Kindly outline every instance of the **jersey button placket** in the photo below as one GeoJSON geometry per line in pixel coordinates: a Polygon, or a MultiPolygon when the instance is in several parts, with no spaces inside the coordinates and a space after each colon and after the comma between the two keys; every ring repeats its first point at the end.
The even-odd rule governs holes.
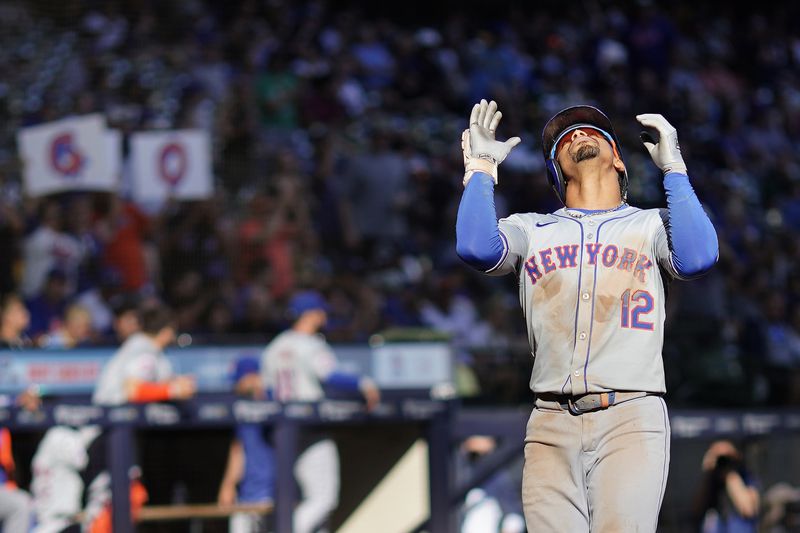
{"type": "MultiPolygon", "coordinates": [[[[575,327],[575,342],[571,360],[569,378],[572,394],[579,394],[586,389],[583,379],[583,367],[586,361],[588,334],[591,316],[591,288],[594,282],[595,270],[593,266],[588,264],[586,256],[581,249],[580,270],[578,277],[579,284],[575,327]]],[[[593,221],[584,221],[584,228],[587,223],[593,221]]],[[[585,240],[581,239],[582,248],[585,240]]]]}

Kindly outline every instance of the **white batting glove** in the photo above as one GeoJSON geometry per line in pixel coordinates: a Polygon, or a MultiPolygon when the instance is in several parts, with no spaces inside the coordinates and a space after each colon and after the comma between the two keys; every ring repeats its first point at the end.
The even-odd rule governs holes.
{"type": "Polygon", "coordinates": [[[640,137],[654,162],[662,171],[664,175],[670,172],[688,173],[681,153],[676,130],[661,114],[642,114],[635,117],[645,127],[654,129],[659,134],[656,140],[649,132],[643,132],[640,137]]]}
{"type": "Polygon", "coordinates": [[[465,173],[463,183],[465,187],[474,173],[480,171],[491,175],[496,184],[498,180],[497,168],[515,146],[521,142],[520,137],[513,137],[504,142],[495,140],[495,131],[502,117],[502,113],[498,111],[496,102],[492,101],[488,103],[485,99],[473,106],[470,118],[470,127],[462,133],[462,149],[464,157],[465,173]]]}

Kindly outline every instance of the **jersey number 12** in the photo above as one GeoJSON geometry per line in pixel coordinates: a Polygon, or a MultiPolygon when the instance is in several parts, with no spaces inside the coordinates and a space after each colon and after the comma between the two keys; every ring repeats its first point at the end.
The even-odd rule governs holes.
{"type": "Polygon", "coordinates": [[[654,309],[654,303],[652,295],[648,292],[643,290],[638,290],[631,293],[631,289],[626,289],[621,296],[621,327],[653,331],[653,323],[642,320],[641,315],[649,314],[654,309]]]}

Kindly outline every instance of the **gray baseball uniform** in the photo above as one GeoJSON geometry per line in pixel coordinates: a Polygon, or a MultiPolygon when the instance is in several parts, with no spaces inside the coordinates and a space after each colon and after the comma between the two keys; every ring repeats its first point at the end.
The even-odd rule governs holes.
{"type": "MultiPolygon", "coordinates": [[[[174,376],[170,361],[165,357],[161,348],[146,333],[133,333],[120,347],[103,367],[92,398],[93,403],[107,406],[120,405],[129,401],[126,383],[131,379],[143,382],[166,382],[174,376]]],[[[87,468],[95,474],[88,480],[86,488],[87,500],[84,515],[84,524],[90,524],[110,504],[112,497],[110,472],[106,469],[105,452],[106,442],[101,436],[93,446],[94,450],[90,450],[90,466],[87,468]]]]}
{"type": "MultiPolygon", "coordinates": [[[[317,401],[325,397],[321,383],[335,370],[337,362],[334,353],[321,336],[287,330],[276,337],[264,350],[261,365],[263,382],[279,401],[317,401]]],[[[324,438],[316,441],[300,453],[294,467],[294,474],[302,493],[302,498],[293,515],[293,532],[298,533],[310,533],[338,506],[339,490],[339,459],[336,445],[330,438],[324,438]]]]}
{"type": "Polygon", "coordinates": [[[627,393],[666,391],[661,353],[665,312],[665,286],[659,267],[675,276],[660,211],[627,207],[606,214],[573,218],[565,208],[549,215],[519,214],[501,220],[499,226],[508,243],[507,253],[494,273],[516,271],[534,359],[530,385],[538,397],[527,428],[523,493],[527,522],[544,531],[627,531],[631,524],[651,523],[654,531],[666,481],[669,456],[669,424],[665,406],[660,396],[644,397],[577,417],[562,405],[564,397],[613,391],[618,401],[627,393]],[[617,432],[632,423],[641,425],[638,432],[617,432]],[[614,498],[615,505],[602,505],[607,498],[614,498]],[[583,448],[584,463],[576,462],[583,448]]]}
{"type": "Polygon", "coordinates": [[[37,524],[34,533],[55,533],[60,532],[76,520],[81,509],[84,484],[81,473],[88,463],[87,443],[99,433],[100,427],[90,427],[79,429],[63,426],[54,426],[46,432],[32,460],[32,476],[31,487],[37,524]]]}
{"type": "Polygon", "coordinates": [[[30,496],[24,491],[17,488],[12,488],[0,487],[0,521],[2,521],[3,529],[4,533],[28,533],[30,526],[32,513],[31,509],[32,505],[30,496]]]}
{"type": "Polygon", "coordinates": [[[103,405],[118,405],[127,402],[125,383],[129,379],[135,379],[148,382],[165,382],[174,375],[169,360],[164,357],[161,349],[146,335],[142,333],[136,333],[126,340],[103,368],[93,395],[93,403],[103,405]]]}
{"type": "Polygon", "coordinates": [[[667,477],[670,448],[670,431],[666,407],[660,395],[666,391],[662,357],[665,314],[666,278],[688,279],[703,274],[715,263],[718,253],[717,235],[689,183],[674,128],[660,114],[637,115],[637,120],[650,130],[641,139],[663,174],[668,208],[643,210],[627,205],[628,176],[610,120],[598,108],[575,105],[556,114],[544,128],[542,145],[549,182],[564,206],[588,206],[583,209],[565,207],[549,214],[515,214],[497,222],[492,198],[498,166],[520,139],[497,142],[493,136],[501,117],[495,103],[482,102],[473,108],[469,129],[461,135],[466,173],[456,227],[458,254],[470,265],[489,274],[516,273],[534,361],[530,383],[536,401],[526,428],[522,497],[526,523],[529,531],[655,531],[667,477]]]}
{"type": "Polygon", "coordinates": [[[628,206],[603,215],[572,218],[566,208],[551,214],[516,214],[501,220],[499,226],[508,243],[508,252],[494,273],[516,272],[519,280],[520,302],[525,314],[530,344],[533,348],[534,364],[530,385],[533,392],[576,395],[589,392],[632,391],[665,392],[665,381],[661,353],[665,315],[665,288],[659,267],[678,277],[671,263],[665,227],[659,210],[642,210],[628,206]]]}
{"type": "Polygon", "coordinates": [[[336,356],[321,336],[302,333],[291,330],[287,330],[276,337],[263,352],[261,365],[263,383],[272,389],[276,399],[280,401],[317,401],[325,397],[321,383],[334,371],[337,364],[336,356]]]}

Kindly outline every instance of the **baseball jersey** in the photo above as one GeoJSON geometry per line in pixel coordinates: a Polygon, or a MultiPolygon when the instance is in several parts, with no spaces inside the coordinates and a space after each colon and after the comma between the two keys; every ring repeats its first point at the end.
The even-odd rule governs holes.
{"type": "Polygon", "coordinates": [[[76,516],[81,509],[84,485],[80,472],[88,463],[87,438],[91,429],[81,430],[63,426],[54,426],[46,432],[32,460],[32,475],[31,488],[37,520],[40,527],[51,522],[58,524],[64,520],[76,516]]]}
{"type": "Polygon", "coordinates": [[[240,424],[235,429],[235,433],[243,448],[245,457],[244,472],[238,485],[237,496],[239,502],[260,502],[273,499],[275,490],[275,453],[264,434],[264,428],[257,424],[240,424]]]}
{"type": "Polygon", "coordinates": [[[126,403],[127,399],[125,384],[127,380],[132,379],[148,382],[162,382],[171,378],[173,374],[171,365],[159,347],[146,335],[142,333],[136,333],[126,340],[104,367],[102,371],[93,395],[93,403],[103,405],[117,405],[126,403]]]}
{"type": "Polygon", "coordinates": [[[263,351],[261,365],[262,379],[266,387],[273,389],[274,398],[279,401],[316,401],[323,398],[324,392],[321,385],[334,371],[337,365],[337,360],[331,348],[320,335],[311,335],[291,330],[287,330],[277,336],[263,351]]]}
{"type": "Polygon", "coordinates": [[[535,393],[578,394],[616,390],[665,392],[665,380],[662,358],[663,332],[665,316],[665,282],[661,271],[672,277],[679,277],[672,263],[665,224],[666,210],[643,210],[626,205],[615,211],[575,218],[564,208],[550,214],[514,214],[499,221],[500,234],[506,243],[504,256],[490,273],[517,273],[520,301],[524,313],[534,360],[530,386],[535,393]]]}

